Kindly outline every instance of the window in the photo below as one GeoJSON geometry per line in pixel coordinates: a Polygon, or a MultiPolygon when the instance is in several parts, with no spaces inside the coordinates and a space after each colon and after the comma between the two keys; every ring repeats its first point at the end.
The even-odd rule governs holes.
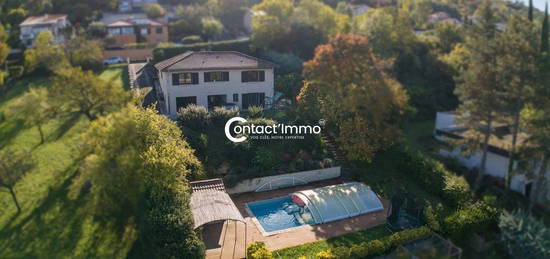
{"type": "Polygon", "coordinates": [[[122,34],[134,34],[134,28],[132,27],[123,27],[122,30],[122,34]]]}
{"type": "Polygon", "coordinates": [[[150,34],[150,32],[148,28],[141,28],[140,30],[140,34],[142,35],[146,35],[150,34]]]}
{"type": "Polygon", "coordinates": [[[265,71],[242,71],[241,76],[242,74],[242,82],[261,82],[265,81],[265,71]]]}
{"type": "Polygon", "coordinates": [[[218,71],[214,72],[205,72],[204,75],[204,81],[207,82],[230,81],[229,80],[229,72],[225,72],[218,71]]]}
{"type": "Polygon", "coordinates": [[[239,94],[233,94],[233,102],[238,102],[239,100],[239,94]]]}
{"type": "Polygon", "coordinates": [[[119,28],[108,28],[108,34],[111,35],[117,35],[121,34],[121,29],[119,28]]]}
{"type": "Polygon", "coordinates": [[[250,93],[248,94],[243,94],[242,97],[242,108],[245,110],[249,108],[251,106],[255,106],[264,107],[265,103],[265,93],[250,93]]]}
{"type": "Polygon", "coordinates": [[[182,108],[184,108],[191,104],[197,104],[197,97],[195,96],[190,96],[186,97],[176,97],[176,111],[178,111],[182,108]]]}
{"type": "Polygon", "coordinates": [[[210,95],[207,97],[208,103],[208,108],[209,110],[213,110],[216,107],[223,107],[227,104],[226,100],[227,96],[225,95],[210,95]]]}
{"type": "Polygon", "coordinates": [[[156,29],[156,33],[158,34],[162,34],[163,32],[163,28],[161,27],[157,28],[156,29]]]}
{"type": "Polygon", "coordinates": [[[198,84],[198,73],[175,73],[173,74],[172,75],[172,84],[175,85],[197,84],[198,84]]]}

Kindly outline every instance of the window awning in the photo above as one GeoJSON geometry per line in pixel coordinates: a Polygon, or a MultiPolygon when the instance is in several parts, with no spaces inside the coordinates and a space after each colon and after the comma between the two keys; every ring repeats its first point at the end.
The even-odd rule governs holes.
{"type": "Polygon", "coordinates": [[[194,228],[197,228],[206,224],[228,220],[232,220],[244,222],[245,221],[238,209],[233,202],[230,197],[226,192],[222,179],[211,179],[209,180],[190,182],[193,191],[190,203],[194,221],[194,228]]]}

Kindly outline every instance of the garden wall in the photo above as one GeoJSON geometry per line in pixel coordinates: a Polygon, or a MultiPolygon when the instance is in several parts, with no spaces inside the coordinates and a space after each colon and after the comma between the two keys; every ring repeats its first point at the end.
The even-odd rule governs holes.
{"type": "Polygon", "coordinates": [[[299,185],[300,179],[309,182],[313,182],[340,177],[341,173],[341,167],[333,167],[327,168],[293,173],[278,175],[255,178],[244,180],[238,183],[234,187],[226,189],[229,194],[233,194],[249,192],[253,192],[262,186],[269,187],[269,182],[272,182],[273,184],[271,189],[276,189],[291,186],[293,185],[291,179],[296,178],[295,185],[299,185]]]}

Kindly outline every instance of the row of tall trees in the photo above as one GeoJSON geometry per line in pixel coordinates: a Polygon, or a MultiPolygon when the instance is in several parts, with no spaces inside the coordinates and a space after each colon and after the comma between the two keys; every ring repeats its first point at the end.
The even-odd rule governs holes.
{"type": "MultiPolygon", "coordinates": [[[[463,57],[462,61],[454,64],[458,70],[456,94],[460,97],[461,104],[458,111],[460,121],[469,129],[465,144],[472,150],[481,151],[482,156],[479,174],[474,187],[477,191],[486,172],[488,151],[494,137],[496,127],[500,125],[509,125],[512,136],[510,151],[510,176],[507,180],[508,185],[513,171],[526,170],[512,166],[520,159],[527,159],[534,169],[533,174],[538,176],[536,192],[542,196],[544,188],[544,178],[548,162],[548,151],[550,147],[548,140],[548,129],[550,121],[547,116],[550,112],[546,104],[550,98],[548,87],[550,73],[548,59],[548,26],[543,24],[542,30],[536,28],[531,13],[527,18],[516,16],[509,18],[506,31],[497,30],[495,13],[489,1],[485,1],[476,12],[477,22],[468,28],[465,44],[461,48],[460,53],[463,57]]],[[[546,15],[542,24],[549,23],[546,15]]],[[[533,198],[538,201],[541,196],[533,198]]]]}

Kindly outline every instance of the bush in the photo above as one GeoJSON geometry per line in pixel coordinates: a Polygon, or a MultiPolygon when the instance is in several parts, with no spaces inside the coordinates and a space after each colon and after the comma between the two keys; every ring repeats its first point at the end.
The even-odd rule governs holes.
{"type": "Polygon", "coordinates": [[[168,59],[175,56],[183,53],[187,51],[198,51],[208,49],[214,51],[236,51],[241,52],[247,54],[253,54],[250,49],[250,39],[241,39],[239,40],[233,40],[221,41],[209,42],[190,44],[185,44],[182,46],[177,46],[165,48],[156,48],[153,52],[154,60],[157,62],[168,59]]]}
{"type": "Polygon", "coordinates": [[[457,211],[444,219],[444,232],[455,241],[459,242],[468,239],[474,232],[483,233],[496,224],[497,217],[499,213],[497,209],[488,205],[483,202],[478,202],[465,208],[457,211]]]}
{"type": "MultiPolygon", "coordinates": [[[[351,258],[358,259],[382,255],[395,248],[401,245],[414,240],[428,236],[431,232],[429,228],[424,226],[419,228],[405,230],[400,232],[394,232],[391,236],[377,240],[373,240],[367,243],[363,243],[354,245],[349,248],[344,246],[335,248],[329,251],[325,251],[324,253],[329,253],[337,257],[322,257],[325,258],[343,258],[341,259],[351,258]]],[[[316,257],[319,258],[320,252],[316,257]]]]}
{"type": "Polygon", "coordinates": [[[149,4],[145,6],[144,11],[148,18],[156,19],[157,18],[163,17],[166,13],[165,9],[160,5],[158,4],[149,4]]]}
{"type": "Polygon", "coordinates": [[[412,177],[428,191],[435,195],[440,196],[448,202],[452,206],[456,208],[464,204],[470,200],[470,189],[468,184],[464,177],[456,175],[446,169],[444,165],[440,162],[424,155],[419,152],[413,152],[407,150],[401,151],[400,150],[402,159],[398,161],[398,168],[412,177]]]}
{"type": "Polygon", "coordinates": [[[202,36],[196,35],[190,35],[185,37],[181,40],[183,44],[191,44],[198,43],[203,41],[201,37],[202,36]]]}
{"type": "Polygon", "coordinates": [[[323,251],[319,252],[316,256],[316,259],[337,259],[338,257],[329,250],[325,251],[323,251]]]}
{"type": "Polygon", "coordinates": [[[534,259],[537,258],[550,258],[550,229],[544,225],[544,223],[535,219],[525,212],[518,210],[512,213],[505,212],[500,216],[498,225],[501,230],[501,239],[508,253],[514,258],[534,259]]]}
{"type": "Polygon", "coordinates": [[[370,256],[375,255],[381,255],[389,248],[387,245],[387,243],[385,243],[379,240],[374,240],[367,243],[367,250],[370,256]]]}
{"type": "Polygon", "coordinates": [[[190,105],[186,107],[179,110],[177,114],[177,122],[178,126],[188,128],[196,131],[200,131],[206,129],[209,125],[209,115],[207,110],[205,107],[194,105],[190,105]]]}
{"type": "Polygon", "coordinates": [[[423,216],[427,226],[434,231],[439,232],[441,229],[440,219],[439,218],[434,211],[431,205],[428,205],[424,210],[424,214],[423,216]]]}
{"type": "Polygon", "coordinates": [[[279,67],[275,70],[278,74],[301,73],[304,61],[298,57],[293,54],[289,53],[282,53],[271,50],[260,53],[260,57],[267,60],[279,65],[279,67]]]}
{"type": "Polygon", "coordinates": [[[263,108],[259,106],[250,106],[248,109],[249,114],[247,115],[251,118],[259,118],[263,116],[263,108]]]}
{"type": "Polygon", "coordinates": [[[251,244],[247,247],[247,258],[254,259],[272,259],[273,257],[272,253],[268,250],[264,242],[256,242],[251,244]]]}

